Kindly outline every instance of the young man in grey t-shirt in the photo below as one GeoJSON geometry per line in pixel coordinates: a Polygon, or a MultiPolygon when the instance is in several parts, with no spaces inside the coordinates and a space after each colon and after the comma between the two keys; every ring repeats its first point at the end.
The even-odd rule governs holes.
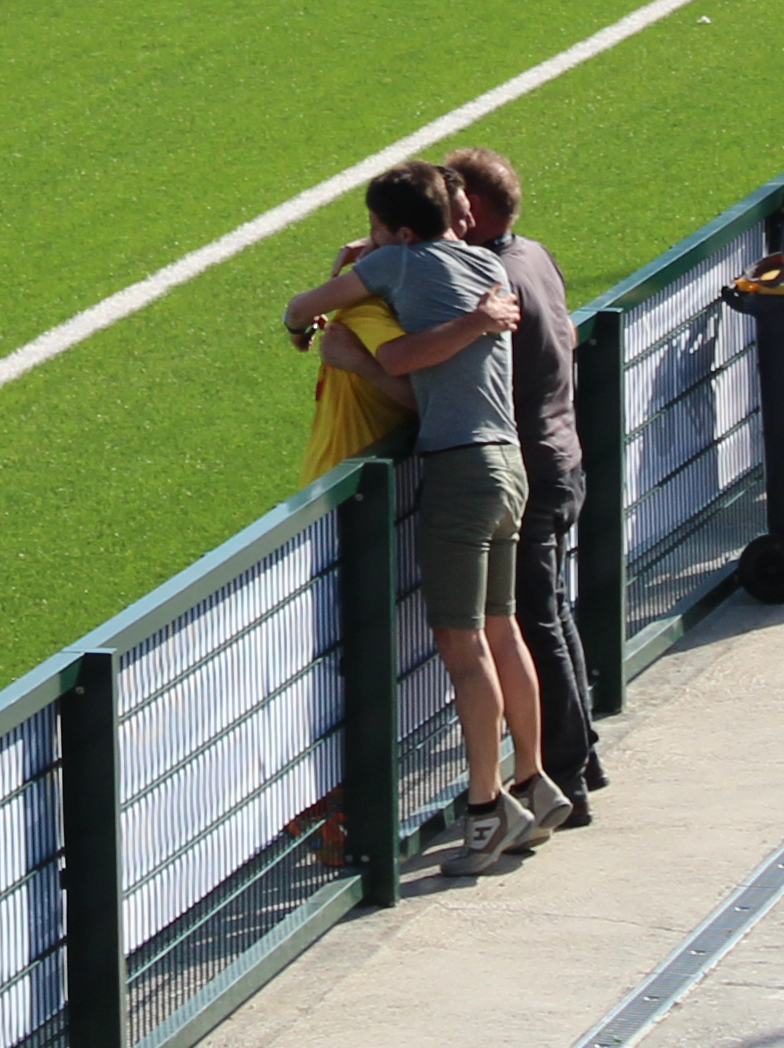
{"type": "Polygon", "coordinates": [[[573,397],[573,371],[575,332],[567,307],[565,281],[558,266],[543,244],[514,233],[522,198],[521,180],[508,158],[485,148],[453,150],[444,160],[461,174],[471,203],[473,223],[466,231],[466,241],[491,249],[503,265],[524,317],[512,336],[514,408],[530,488],[518,546],[517,567],[517,618],[537,668],[541,694],[543,763],[547,771],[574,804],[567,826],[584,826],[593,821],[587,791],[606,785],[607,779],[594,746],[598,739],[591,717],[588,679],[582,644],[569,600],[567,582],[567,536],[579,513],[586,491],[573,397]]]}
{"type": "Polygon", "coordinates": [[[533,844],[568,815],[572,806],[541,770],[537,681],[514,617],[514,551],[527,488],[511,403],[511,363],[508,318],[496,321],[483,307],[489,288],[507,286],[502,267],[489,252],[467,246],[449,234],[449,203],[442,177],[431,165],[413,161],[374,179],[367,192],[372,238],[378,249],[345,274],[291,300],[284,320],[296,343],[318,314],[355,303],[370,294],[378,294],[391,304],[408,335],[381,346],[377,358],[388,372],[411,376],[421,421],[417,450],[425,457],[421,512],[420,557],[429,623],[455,687],[456,704],[464,732],[469,769],[469,803],[464,850],[441,866],[446,875],[478,874],[507,848],[533,844]],[[504,716],[515,743],[515,782],[537,779],[531,813],[502,789],[499,772],[499,740],[504,716]]]}

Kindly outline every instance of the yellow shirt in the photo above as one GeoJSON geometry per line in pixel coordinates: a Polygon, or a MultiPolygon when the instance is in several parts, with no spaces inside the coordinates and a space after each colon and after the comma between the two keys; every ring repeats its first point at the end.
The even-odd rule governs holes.
{"type": "MultiPolygon", "coordinates": [[[[331,469],[345,458],[352,456],[397,427],[401,422],[412,417],[412,412],[354,373],[321,364],[316,387],[316,410],[309,442],[306,448],[300,482],[305,486],[331,469]]],[[[404,333],[385,302],[377,298],[369,298],[354,306],[340,311],[334,317],[353,331],[371,353],[375,354],[379,346],[404,333]]]]}

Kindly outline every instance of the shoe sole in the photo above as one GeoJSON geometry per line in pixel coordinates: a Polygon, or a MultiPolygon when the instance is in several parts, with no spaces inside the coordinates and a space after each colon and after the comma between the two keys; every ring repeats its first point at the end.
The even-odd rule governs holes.
{"type": "Polygon", "coordinates": [[[535,833],[529,839],[522,842],[518,842],[505,849],[505,854],[516,855],[525,854],[546,843],[551,839],[553,831],[549,829],[543,830],[538,826],[535,833]]]}
{"type": "Polygon", "coordinates": [[[562,830],[585,827],[591,824],[593,820],[593,815],[590,811],[585,813],[573,814],[565,819],[558,828],[562,830]]]}
{"type": "Polygon", "coordinates": [[[512,846],[505,849],[508,854],[520,854],[544,843],[550,839],[553,831],[569,818],[572,812],[572,806],[569,802],[554,805],[535,825],[524,832],[522,839],[518,838],[512,846]]]}
{"type": "Polygon", "coordinates": [[[537,824],[537,828],[553,830],[562,824],[572,813],[573,808],[571,803],[567,802],[566,804],[556,804],[537,824]]]}

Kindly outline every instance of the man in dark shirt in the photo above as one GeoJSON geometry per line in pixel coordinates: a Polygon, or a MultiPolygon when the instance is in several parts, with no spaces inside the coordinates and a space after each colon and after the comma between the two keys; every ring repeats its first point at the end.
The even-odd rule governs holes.
{"type": "Polygon", "coordinates": [[[563,278],[554,260],[540,243],[511,233],[520,210],[521,190],[519,179],[508,159],[490,150],[463,148],[448,155],[443,162],[463,176],[475,224],[466,233],[467,242],[485,246],[496,252],[506,271],[513,292],[517,293],[523,318],[513,337],[515,415],[531,489],[521,529],[517,567],[517,616],[541,681],[543,767],[573,802],[573,813],[564,825],[586,826],[592,819],[587,790],[607,784],[593,746],[598,738],[591,723],[585,659],[566,591],[565,568],[566,536],[577,518],[584,498],[584,478],[573,404],[572,365],[575,334],[567,308],[563,278]]]}

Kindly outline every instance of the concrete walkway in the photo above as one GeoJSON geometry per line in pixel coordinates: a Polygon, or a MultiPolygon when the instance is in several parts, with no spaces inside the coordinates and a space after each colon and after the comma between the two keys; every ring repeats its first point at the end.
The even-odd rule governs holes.
{"type": "MultiPolygon", "coordinates": [[[[561,832],[529,859],[505,857],[482,878],[447,880],[438,875],[438,861],[455,842],[456,833],[404,867],[404,900],[395,910],[356,910],[201,1043],[202,1048],[393,1048],[569,1048],[647,975],[784,840],[784,607],[765,607],[740,592],[632,684],[627,713],[600,722],[603,757],[613,780],[610,788],[593,795],[596,819],[590,828],[561,832]]],[[[644,1041],[646,1048],[771,1048],[784,1045],[784,904],[779,904],[644,1041]]]]}

